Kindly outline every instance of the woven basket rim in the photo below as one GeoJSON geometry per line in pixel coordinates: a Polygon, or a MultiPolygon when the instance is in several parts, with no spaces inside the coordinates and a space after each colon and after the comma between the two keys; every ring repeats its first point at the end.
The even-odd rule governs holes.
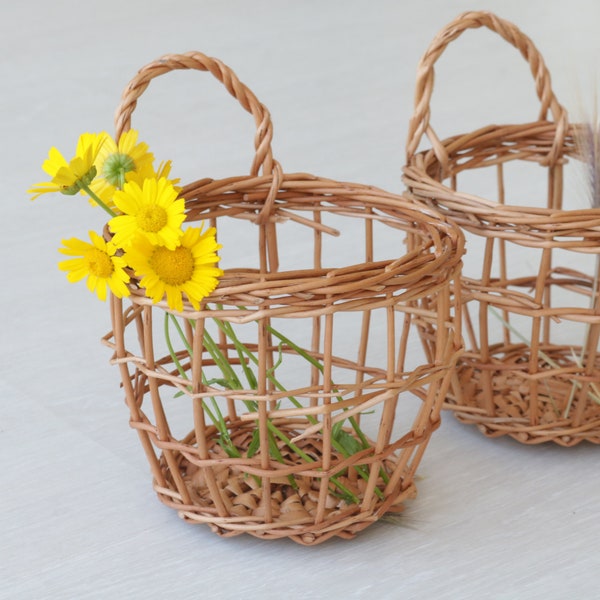
{"type": "MultiPolygon", "coordinates": [[[[403,168],[402,178],[409,190],[409,194],[432,202],[437,209],[466,229],[476,224],[477,228],[497,232],[503,228],[510,229],[517,226],[521,235],[529,234],[564,238],[581,237],[581,232],[597,231],[600,243],[600,207],[572,208],[550,208],[542,206],[520,205],[500,202],[454,189],[447,184],[430,175],[430,171],[438,167],[443,170],[442,162],[433,147],[416,153],[403,168]]],[[[451,136],[439,142],[439,146],[445,151],[450,162],[462,157],[466,149],[473,147],[473,140],[496,131],[502,131],[502,138],[489,136],[488,146],[478,146],[478,148],[499,148],[498,139],[509,143],[522,132],[536,127],[540,121],[521,125],[487,125],[470,133],[451,136]],[[510,131],[518,135],[510,137],[510,131]]],[[[516,160],[524,160],[518,156],[512,156],[508,145],[504,158],[495,160],[491,154],[490,160],[474,166],[466,165],[453,170],[451,174],[458,174],[462,171],[474,170],[516,160]]],[[[566,136],[560,160],[577,157],[572,136],[566,136]]],[[[546,123],[546,129],[556,128],[555,123],[546,123]]],[[[536,138],[530,137],[532,148],[536,138]]],[[[544,138],[545,143],[551,138],[544,138]]]]}
{"type": "MultiPolygon", "coordinates": [[[[361,220],[374,219],[398,229],[399,236],[409,231],[413,234],[414,247],[409,251],[405,248],[396,255],[390,250],[388,258],[345,263],[341,266],[329,266],[325,263],[319,268],[280,269],[263,271],[259,268],[233,266],[225,269],[216,290],[204,299],[205,303],[223,303],[223,295],[256,294],[267,305],[284,305],[299,294],[306,293],[325,298],[330,306],[352,294],[353,301],[359,297],[363,302],[381,297],[381,286],[397,291],[403,285],[408,289],[413,281],[420,282],[419,291],[411,295],[412,300],[427,294],[427,285],[436,286],[442,281],[451,279],[464,254],[464,236],[458,225],[447,219],[437,211],[424,207],[416,207],[410,198],[358,183],[339,182],[306,173],[283,174],[278,182],[280,193],[293,192],[294,199],[291,203],[285,198],[275,200],[268,215],[276,223],[287,219],[294,210],[312,212],[317,205],[322,212],[335,212],[344,217],[361,220]],[[376,209],[378,213],[365,211],[360,209],[376,209]]],[[[208,221],[216,215],[217,220],[226,217],[228,208],[234,205],[238,213],[229,218],[239,217],[242,212],[244,220],[258,222],[263,207],[261,195],[268,194],[274,175],[231,177],[219,180],[201,179],[184,187],[181,194],[185,199],[189,222],[208,221]],[[228,200],[233,187],[236,193],[228,200]]],[[[134,282],[129,284],[135,304],[151,303],[134,282]]],[[[184,313],[198,313],[188,303],[184,301],[184,313]]],[[[168,308],[164,299],[155,305],[168,308]]],[[[249,222],[248,227],[257,226],[249,222]]]]}

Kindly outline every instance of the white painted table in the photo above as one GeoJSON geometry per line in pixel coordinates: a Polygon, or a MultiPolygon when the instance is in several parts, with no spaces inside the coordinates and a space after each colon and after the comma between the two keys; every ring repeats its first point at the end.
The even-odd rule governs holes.
{"type": "MultiPolygon", "coordinates": [[[[68,152],[81,131],[112,130],[112,114],[124,85],[140,66],[164,53],[198,50],[226,61],[271,110],[275,126],[274,153],[287,171],[306,171],[335,179],[365,182],[398,192],[417,61],[437,31],[460,12],[477,7],[465,1],[232,1],[182,0],[174,4],[152,0],[26,1],[4,5],[0,25],[2,249],[0,396],[0,457],[4,484],[0,496],[0,599],[277,598],[390,598],[595,599],[600,594],[600,492],[597,447],[523,447],[510,440],[489,440],[447,415],[431,443],[420,468],[419,497],[409,505],[402,525],[375,524],[352,541],[334,541],[312,548],[245,537],[222,540],[207,529],[186,524],[154,498],[148,468],[118,391],[118,374],[98,340],[109,328],[107,308],[92,298],[83,286],[69,286],[56,266],[59,241],[98,226],[88,207],[71,198],[43,197],[32,206],[24,190],[44,177],[39,166],[53,144],[68,152]]],[[[168,82],[154,82],[133,120],[158,156],[172,158],[183,179],[246,173],[252,150],[252,121],[209,76],[177,73],[168,82]]],[[[463,37],[440,62],[434,115],[443,134],[461,133],[488,122],[531,121],[537,114],[529,71],[516,52],[491,34],[479,32],[463,37]],[[498,73],[496,88],[481,81],[498,73]]],[[[516,23],[538,44],[551,71],[559,100],[572,107],[574,83],[589,91],[600,48],[600,5],[594,0],[497,1],[479,3],[516,23]]]]}

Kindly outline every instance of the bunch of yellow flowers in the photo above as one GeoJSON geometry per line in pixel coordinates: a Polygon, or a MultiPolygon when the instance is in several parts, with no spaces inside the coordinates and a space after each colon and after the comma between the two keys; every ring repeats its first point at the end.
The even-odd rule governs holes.
{"type": "Polygon", "coordinates": [[[87,278],[87,287],[102,300],[106,299],[108,288],[117,298],[130,295],[131,272],[147,295],[154,303],[165,299],[172,310],[183,311],[184,295],[194,308],[198,310],[202,299],[214,291],[223,272],[217,266],[219,245],[216,240],[216,229],[189,226],[184,229],[185,213],[185,200],[178,195],[177,181],[169,178],[171,167],[170,160],[154,169],[154,157],[145,142],[138,142],[138,132],[130,129],[116,141],[107,133],[84,133],[79,137],[74,158],[69,163],[55,147],[51,148],[42,168],[51,177],[50,181],[36,184],[29,191],[34,199],[43,194],[57,192],[68,195],[87,194],[91,203],[104,209],[110,217],[108,222],[109,240],[91,230],[88,242],[75,238],[62,241],[61,254],[73,257],[59,263],[59,268],[67,273],[68,281],[75,282],[87,278]]]}

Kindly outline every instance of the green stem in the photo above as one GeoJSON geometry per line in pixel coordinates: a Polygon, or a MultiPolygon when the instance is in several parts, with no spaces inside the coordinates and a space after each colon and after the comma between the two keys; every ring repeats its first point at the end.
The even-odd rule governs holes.
{"type": "MultiPolygon", "coordinates": [[[[256,389],[256,378],[248,362],[258,366],[258,358],[237,336],[231,323],[213,317],[215,324],[233,344],[242,369],[251,389],[256,389]]],[[[229,389],[243,389],[242,383],[226,356],[209,332],[205,328],[203,340],[206,350],[223,376],[222,385],[229,389]]],[[[282,464],[284,460],[274,438],[280,439],[290,450],[307,463],[313,463],[314,459],[295,444],[275,425],[269,420],[267,424],[269,436],[269,453],[282,464]]],[[[203,401],[204,407],[227,445],[229,455],[232,445],[223,417],[213,397],[217,415],[213,414],[203,401]]],[[[309,362],[323,372],[323,366],[305,351],[273,328],[269,327],[271,333],[309,362]]],[[[356,503],[361,500],[334,475],[330,480],[332,485],[346,498],[356,503]]],[[[168,314],[168,318],[172,321],[187,352],[192,356],[192,349],[181,326],[174,315],[168,314]]],[[[350,417],[350,422],[363,447],[370,447],[355,418],[350,417]]],[[[172,346],[167,328],[165,334],[169,351],[179,371],[186,377],[183,369],[172,346]]],[[[351,455],[334,436],[331,443],[334,449],[346,458],[351,455]]],[[[267,373],[267,377],[279,391],[287,392],[286,388],[276,379],[272,368],[267,373]]],[[[369,471],[362,465],[354,465],[357,475],[366,480],[369,476],[369,471]]],[[[249,410],[256,412],[258,408],[256,401],[243,401],[249,410]]],[[[287,396],[295,407],[302,408],[302,404],[295,397],[287,396]]],[[[313,424],[319,421],[310,414],[307,419],[313,424]]],[[[292,475],[289,482],[293,487],[297,487],[292,475]]],[[[375,492],[382,499],[383,493],[376,487],[375,492]]],[[[203,381],[207,380],[203,373],[203,381]]]]}
{"type": "Polygon", "coordinates": [[[111,209],[99,198],[97,194],[94,193],[88,185],[80,181],[79,180],[78,184],[81,190],[83,191],[102,208],[113,218],[118,215],[111,209]]]}
{"type": "MultiPolygon", "coordinates": [[[[310,356],[307,352],[281,333],[269,326],[266,328],[282,342],[293,350],[318,369],[322,374],[324,371],[323,365],[317,360],[310,356]]],[[[364,449],[369,447],[368,441],[363,433],[354,417],[349,417],[348,420],[354,430],[357,434],[362,444],[364,449]]],[[[343,421],[339,421],[334,428],[334,435],[343,425],[343,421]]],[[[341,395],[336,397],[337,401],[342,401],[341,395]]]]}
{"type": "MultiPolygon", "coordinates": [[[[213,319],[217,325],[230,338],[237,350],[247,356],[254,364],[258,364],[258,359],[237,337],[231,324],[222,321],[218,319],[213,319]]],[[[310,363],[323,372],[323,366],[303,349],[288,338],[270,326],[266,326],[268,331],[310,363]]],[[[363,449],[370,448],[369,443],[357,422],[352,416],[349,420],[361,443],[363,449]]],[[[350,455],[335,436],[336,430],[334,429],[332,437],[332,447],[347,459],[350,455]]],[[[368,480],[369,476],[368,469],[360,465],[353,466],[361,478],[368,480]]],[[[280,391],[287,392],[286,388],[271,374],[267,373],[267,377],[275,386],[280,391]]],[[[302,404],[294,397],[290,395],[288,398],[296,408],[302,408],[302,404]]],[[[386,483],[390,480],[382,467],[380,471],[382,478],[386,483]]],[[[315,424],[319,421],[311,415],[307,415],[307,418],[311,424],[315,424]]],[[[380,498],[384,498],[382,492],[376,487],[376,493],[380,498]]],[[[290,440],[288,447],[295,451],[292,447],[290,440]]],[[[338,424],[341,430],[342,421],[338,424]]],[[[338,401],[343,400],[338,395],[338,401]]]]}
{"type": "MultiPolygon", "coordinates": [[[[241,455],[239,451],[233,443],[230,437],[225,420],[214,397],[210,397],[217,416],[212,412],[204,400],[202,400],[202,406],[219,432],[223,441],[221,446],[228,454],[231,457],[239,458],[241,455]]],[[[169,326],[170,320],[174,323],[181,339],[189,353],[190,357],[192,356],[191,348],[188,343],[184,333],[175,316],[169,313],[165,313],[164,331],[165,335],[165,339],[170,356],[180,375],[184,380],[189,380],[186,372],[178,358],[171,341],[169,326]]],[[[207,384],[206,376],[203,371],[202,375],[203,383],[207,384]]],[[[189,385],[187,390],[192,391],[189,385]]]]}

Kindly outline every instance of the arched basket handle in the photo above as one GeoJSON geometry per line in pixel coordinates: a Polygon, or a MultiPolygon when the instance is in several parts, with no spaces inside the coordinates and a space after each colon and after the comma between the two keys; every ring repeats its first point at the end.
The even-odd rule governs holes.
{"type": "Polygon", "coordinates": [[[419,62],[417,73],[414,107],[414,112],[409,122],[409,131],[406,148],[408,161],[416,153],[423,136],[427,136],[434,146],[439,146],[439,139],[430,125],[430,106],[434,83],[434,66],[448,45],[466,30],[486,27],[500,36],[520,51],[521,55],[527,60],[534,78],[537,95],[541,103],[539,120],[548,120],[548,112],[557,125],[554,143],[548,158],[548,164],[552,164],[559,158],[567,127],[567,112],[557,100],[552,90],[550,74],[541,55],[531,40],[513,24],[489,12],[481,11],[465,12],[443,28],[436,36],[419,62]]]}
{"type": "Polygon", "coordinates": [[[181,54],[167,54],[143,67],[138,72],[126,87],[123,92],[121,101],[115,113],[115,129],[117,138],[131,127],[131,116],[137,105],[137,101],[149,85],[152,79],[174,70],[189,69],[209,72],[221,82],[225,87],[239,102],[244,109],[253,115],[256,127],[256,132],[254,141],[255,153],[249,174],[256,177],[261,169],[263,174],[269,175],[273,172],[274,166],[271,146],[273,130],[270,114],[267,108],[260,102],[249,88],[243,84],[229,67],[217,59],[209,57],[199,52],[192,51],[181,54]]]}

